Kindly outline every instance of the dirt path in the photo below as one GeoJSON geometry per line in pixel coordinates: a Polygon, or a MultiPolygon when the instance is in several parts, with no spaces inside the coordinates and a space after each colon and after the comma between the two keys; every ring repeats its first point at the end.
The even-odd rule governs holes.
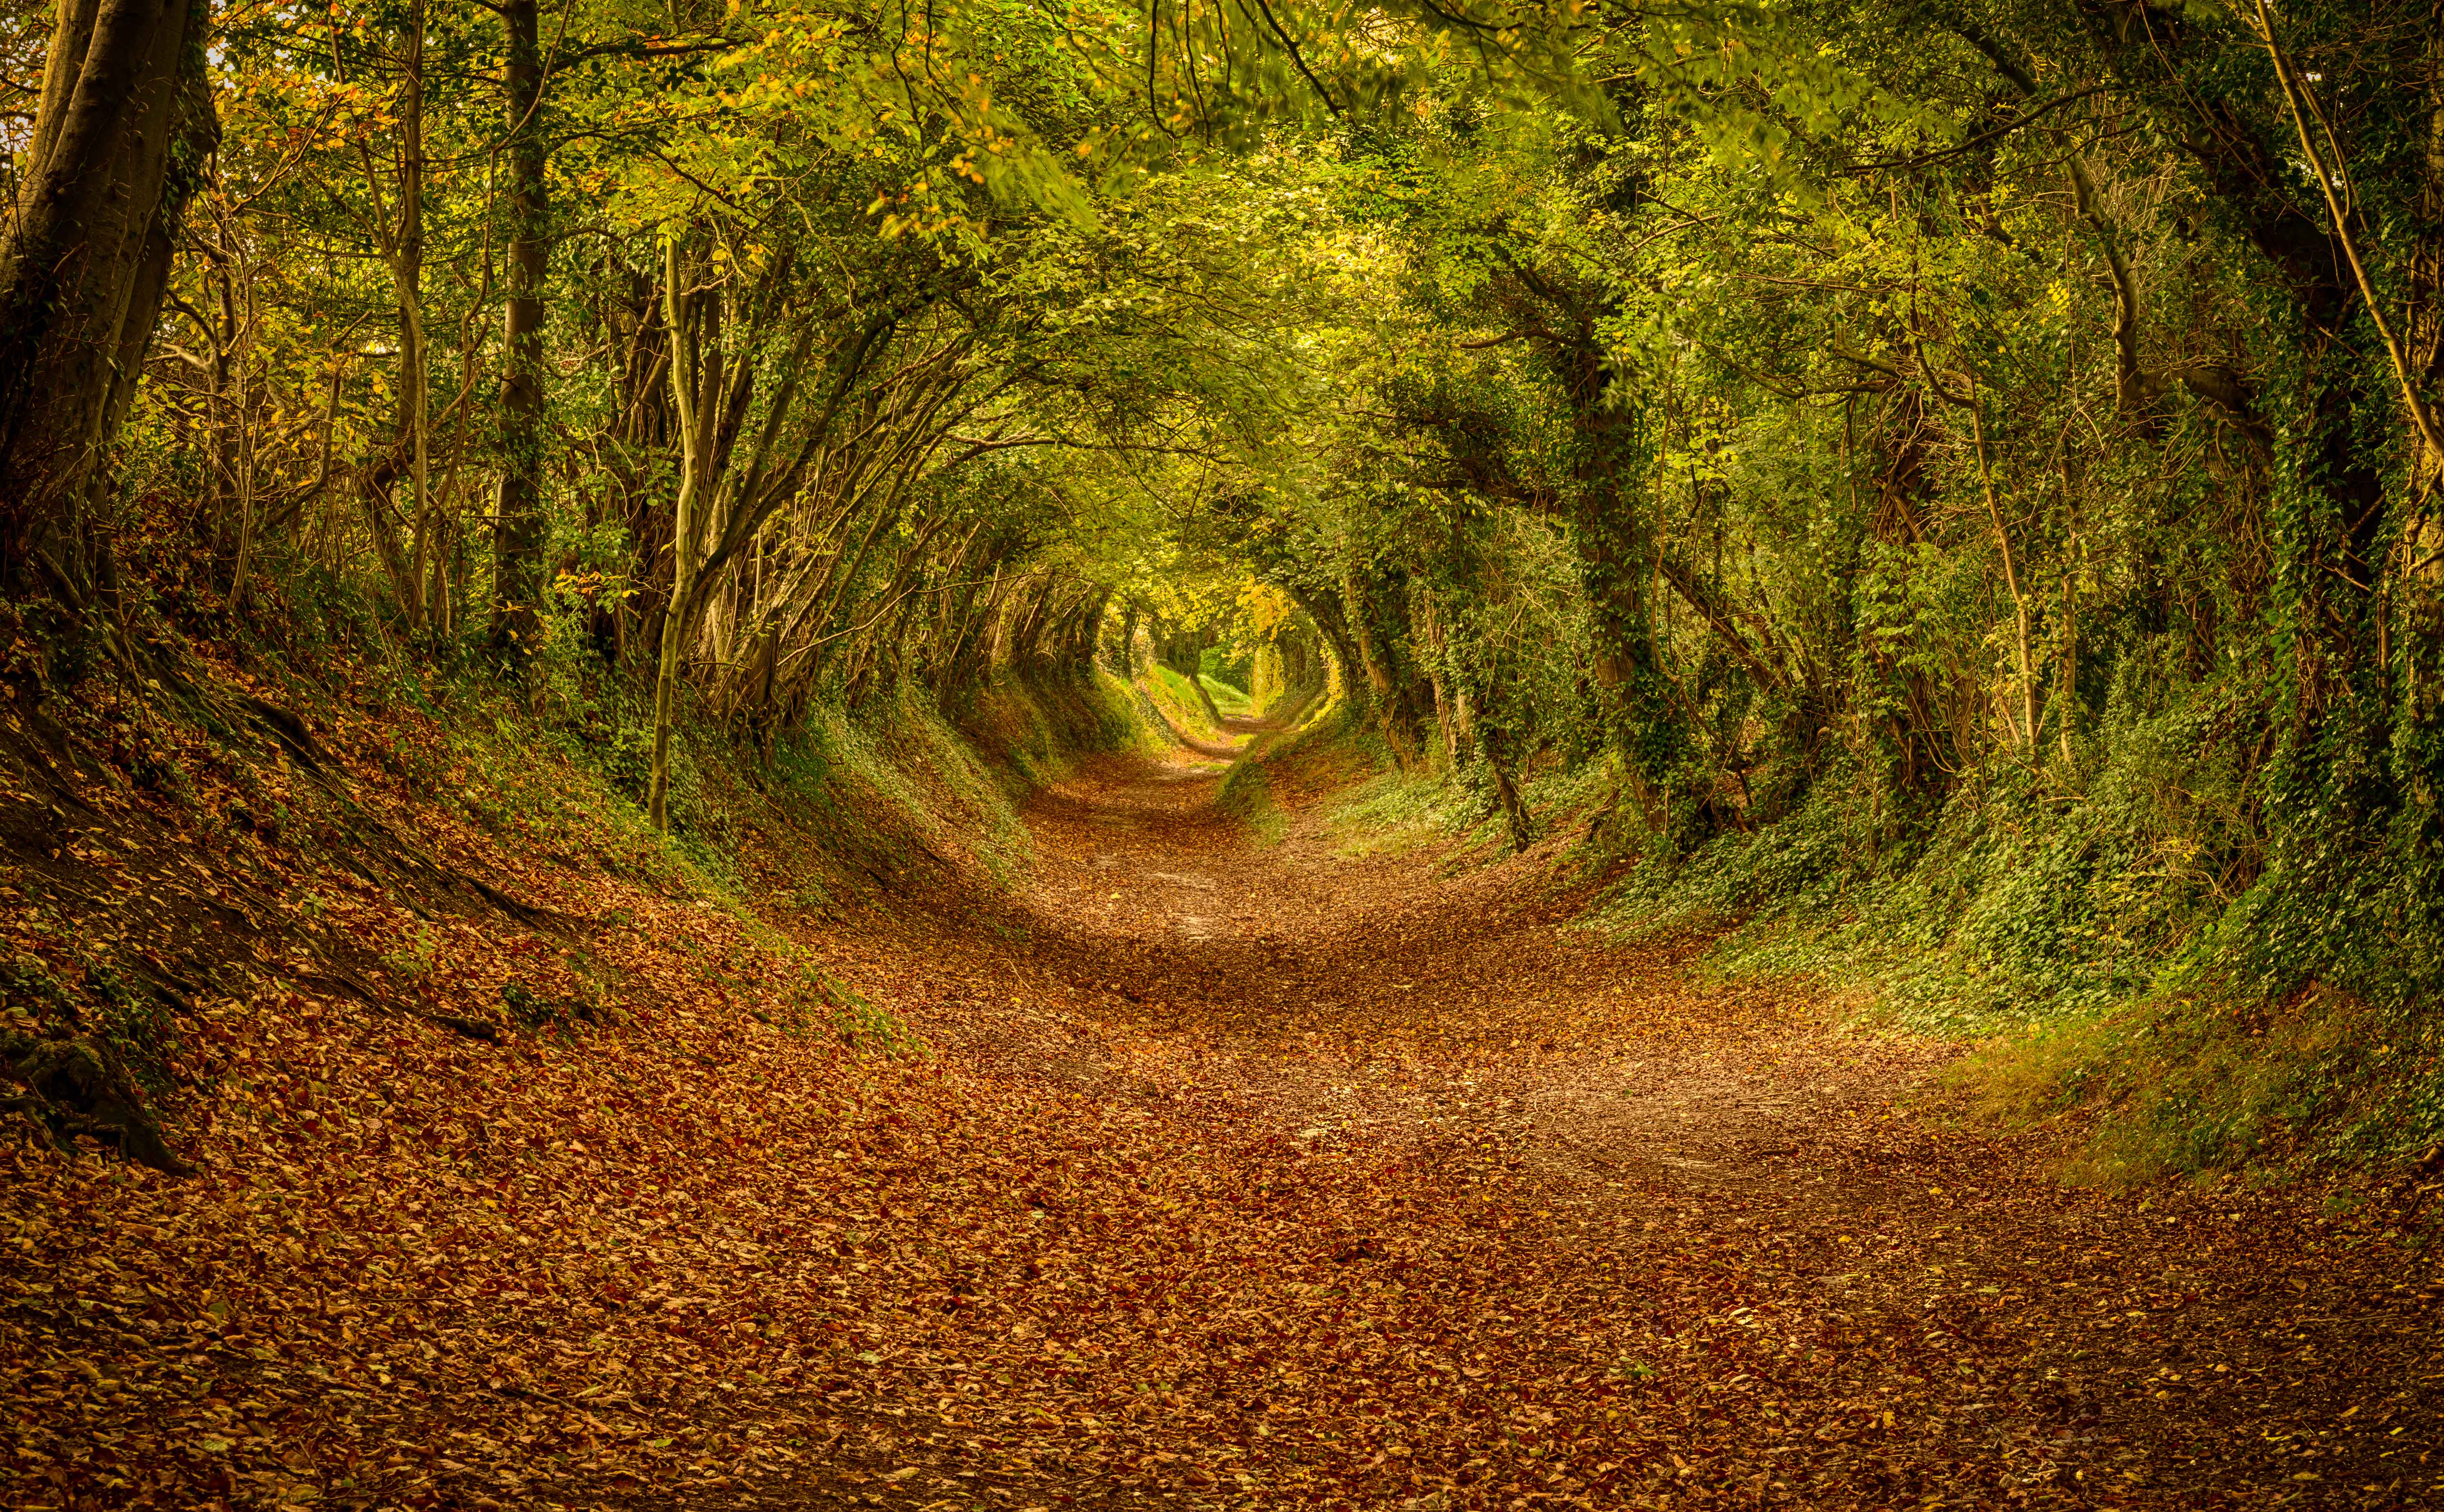
{"type": "Polygon", "coordinates": [[[1392,857],[1339,855],[1312,789],[1279,793],[1297,821],[1269,847],[1213,809],[1216,767],[1113,760],[1038,798],[1027,815],[1040,857],[1019,905],[992,927],[936,936],[944,991],[925,1025],[960,1060],[1096,1108],[1119,1168],[1056,1158],[1038,1178],[1040,1244],[1016,1271],[1019,1348],[1037,1374],[1006,1374],[972,1412],[845,1433],[822,1477],[775,1486],[770,1504],[951,1506],[2379,1506],[2436,1504],[2444,1372],[2435,1331],[2437,1270],[2397,1207],[2320,1219],[2288,1197],[2221,1189],[2108,1196],[2059,1189],[2035,1152],[1950,1128],[1921,1098],[1942,1047],[1841,1030],[1802,992],[1705,984],[1686,945],[1623,950],[1571,924],[1586,896],[1554,881],[1554,849],[1495,865],[1435,846],[1392,857]],[[1132,1232],[1108,1187],[1157,1198],[1132,1232]]]}
{"type": "Polygon", "coordinates": [[[0,1504],[83,1512],[111,1508],[743,1509],[1342,1509],[2394,1506],[2439,1504],[2435,1166],[2321,1212],[2298,1190],[2064,1191],[2036,1149],[1954,1128],[1926,1091],[1943,1047],[1842,1030],[1805,992],[1708,981],[1692,942],[1621,949],[1585,931],[1561,838],[1519,859],[1338,835],[1325,818],[1348,774],[1272,765],[1278,843],[1214,811],[1221,762],[1099,762],[1028,805],[1026,846],[945,820],[907,846],[879,836],[832,879],[865,897],[833,906],[796,869],[841,827],[744,837],[735,858],[754,913],[573,857],[540,861],[419,805],[361,758],[353,781],[468,873],[509,883],[554,933],[470,903],[394,895],[340,863],[164,829],[132,803],[70,855],[19,869],[18,937],[145,938],[215,989],[183,1021],[187,1178],[0,1140],[0,1504]]]}

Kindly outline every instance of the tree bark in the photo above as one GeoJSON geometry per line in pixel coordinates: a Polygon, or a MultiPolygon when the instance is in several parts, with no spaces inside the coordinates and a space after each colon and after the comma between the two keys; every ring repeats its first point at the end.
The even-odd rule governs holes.
{"type": "Polygon", "coordinates": [[[1682,737],[1667,707],[1667,688],[1654,636],[1647,589],[1651,552],[1635,504],[1619,483],[1628,470],[1617,463],[1589,469],[1573,520],[1580,540],[1583,588],[1589,599],[1593,678],[1603,696],[1609,738],[1622,765],[1622,776],[1650,830],[1670,824],[1670,786],[1682,737]]]}
{"type": "Polygon", "coordinates": [[[425,6],[418,0],[410,7],[404,60],[398,227],[391,262],[400,323],[399,432],[411,486],[412,558],[410,597],[404,606],[411,627],[423,630],[428,618],[429,554],[434,550],[435,512],[430,485],[430,376],[421,296],[425,241],[421,212],[426,166],[422,129],[425,6]]]}
{"type": "Polygon", "coordinates": [[[2014,740],[2033,763],[2038,744],[2038,710],[2033,658],[2031,612],[2021,583],[2013,544],[2002,515],[1991,473],[1987,437],[1984,425],[1982,396],[1972,384],[1970,396],[1975,451],[1983,496],[1996,540],[2008,587],[2015,607],[2015,648],[2020,685],[2021,724],[2014,740]]]}
{"type": "Polygon", "coordinates": [[[507,0],[500,9],[507,34],[506,96],[509,177],[504,383],[502,393],[503,472],[496,497],[491,642],[504,651],[531,645],[537,632],[546,525],[543,505],[545,279],[547,258],[548,214],[544,138],[539,118],[545,82],[537,0],[507,0]]]}
{"type": "Polygon", "coordinates": [[[1506,829],[1515,853],[1525,852],[1535,839],[1533,821],[1517,789],[1511,774],[1508,751],[1508,733],[1484,724],[1478,730],[1478,743],[1494,784],[1498,804],[1504,815],[1506,829]]]}
{"type": "Polygon", "coordinates": [[[1394,638],[1399,626],[1388,628],[1378,620],[1395,614],[1406,620],[1406,593],[1395,587],[1387,589],[1361,565],[1350,564],[1342,575],[1342,599],[1349,635],[1368,685],[1371,709],[1383,738],[1403,770],[1415,766],[1419,757],[1425,699],[1416,696],[1420,690],[1407,674],[1413,670],[1398,655],[1394,638]]]}
{"type": "Polygon", "coordinates": [[[61,0],[40,106],[25,164],[15,230],[0,252],[0,589],[44,591],[77,608],[108,581],[108,544],[101,510],[110,482],[105,459],[151,342],[167,284],[176,224],[217,140],[217,123],[204,79],[203,42],[210,0],[61,0]]]}
{"type": "Polygon", "coordinates": [[[721,384],[718,350],[705,350],[697,303],[710,296],[687,293],[683,282],[688,270],[676,234],[665,247],[665,309],[672,348],[670,370],[682,464],[676,509],[672,591],[660,633],[648,802],[650,821],[657,831],[667,832],[668,754],[691,599],[694,590],[700,530],[696,517],[708,469],[711,423],[721,384]]]}

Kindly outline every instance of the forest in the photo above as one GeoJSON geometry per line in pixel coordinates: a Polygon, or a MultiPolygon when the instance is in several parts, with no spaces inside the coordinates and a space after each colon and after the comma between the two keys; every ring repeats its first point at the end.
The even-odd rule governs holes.
{"type": "Polygon", "coordinates": [[[0,1500],[33,1506],[1228,1508],[2428,1506],[2444,1498],[2435,1202],[2444,1172],[2444,10],[2385,0],[54,0],[0,13],[0,1500]]]}

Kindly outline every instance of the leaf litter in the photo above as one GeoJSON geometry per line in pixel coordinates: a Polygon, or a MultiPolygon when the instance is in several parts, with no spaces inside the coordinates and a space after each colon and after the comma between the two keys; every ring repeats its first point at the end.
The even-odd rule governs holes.
{"type": "MultiPolygon", "coordinates": [[[[1557,847],[1498,863],[1442,844],[1398,856],[1339,856],[1317,817],[1328,769],[1277,773],[1289,838],[1265,846],[1213,810],[1211,772],[1105,759],[1028,805],[1036,863],[1010,892],[953,855],[879,906],[810,913],[788,902],[804,837],[765,836],[745,858],[757,913],[692,895],[563,836],[547,859],[411,796],[362,731],[330,730],[360,820],[415,836],[445,873],[495,878],[454,898],[336,862],[333,836],[194,832],[139,792],[101,795],[57,853],[35,854],[1,896],[16,954],[71,984],[132,958],[181,982],[164,1102],[193,1177],[15,1145],[0,1204],[0,1368],[6,1378],[9,1504],[33,1506],[1231,1508],[2435,1505],[2438,1390],[2431,1168],[2355,1189],[2346,1210],[2322,1211],[2299,1189],[2064,1190],[2040,1142],[1965,1128],[1925,1088],[1944,1046],[1845,1030],[1804,989],[1708,980],[1692,939],[1620,947],[1569,926],[1589,901],[1557,847]]],[[[315,810],[305,774],[252,811],[315,810]]]]}

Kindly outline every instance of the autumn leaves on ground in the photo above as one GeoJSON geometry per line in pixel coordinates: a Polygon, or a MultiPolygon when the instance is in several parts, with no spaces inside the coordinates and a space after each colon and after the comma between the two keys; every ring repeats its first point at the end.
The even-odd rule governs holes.
{"type": "MultiPolygon", "coordinates": [[[[193,1175],[53,1152],[28,1131],[5,1157],[9,1506],[831,1507],[2423,1506],[2439,1501],[2436,1286],[2417,1174],[2323,1214],[2293,1188],[2063,1189],[2046,1141],[1961,1124],[1937,1089],[1948,1049],[1857,1025],[1798,987],[1709,979],[1695,940],[1624,946],[1583,923],[1602,879],[1582,876],[1567,813],[1527,856],[1357,823],[1348,795],[1370,773],[1321,738],[1266,765],[1264,834],[1216,806],[1223,762],[1196,752],[1083,758],[1000,837],[919,746],[894,756],[941,821],[895,851],[773,823],[738,836],[728,894],[676,886],[573,784],[550,831],[429,800],[477,784],[420,717],[395,711],[287,730],[279,784],[199,828],[131,784],[98,783],[13,730],[5,912],[18,982],[141,961],[157,981],[75,984],[168,1003],[165,1125],[193,1175]]],[[[133,739],[215,771],[209,741],[153,723],[133,739]]]]}

